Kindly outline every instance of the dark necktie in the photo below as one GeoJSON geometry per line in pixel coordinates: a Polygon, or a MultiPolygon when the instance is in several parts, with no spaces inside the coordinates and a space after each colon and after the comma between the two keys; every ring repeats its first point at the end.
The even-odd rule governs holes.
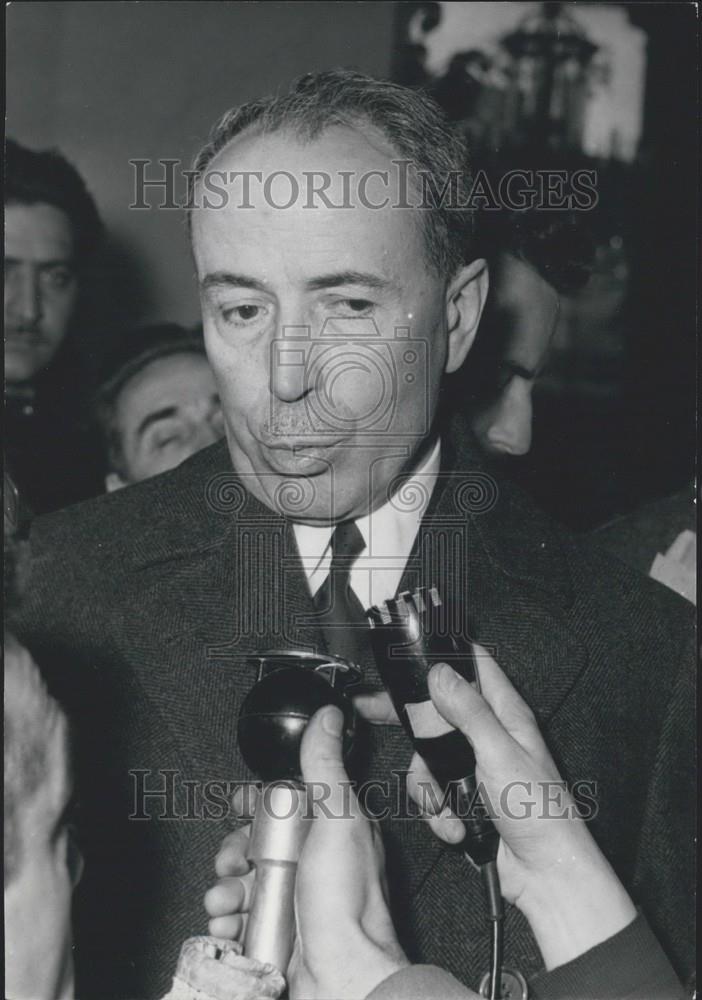
{"type": "Polygon", "coordinates": [[[332,559],[328,576],[314,597],[314,604],[318,612],[317,621],[323,633],[328,653],[341,656],[356,664],[363,665],[368,659],[370,648],[368,635],[369,627],[363,608],[350,584],[350,572],[356,559],[365,546],[363,536],[353,521],[338,524],[331,537],[332,559]]]}

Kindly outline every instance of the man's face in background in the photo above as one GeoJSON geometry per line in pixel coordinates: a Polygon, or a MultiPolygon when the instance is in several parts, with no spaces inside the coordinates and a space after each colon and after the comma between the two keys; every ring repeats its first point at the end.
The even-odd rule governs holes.
{"type": "Polygon", "coordinates": [[[388,186],[368,184],[367,198],[374,202],[399,200],[389,144],[370,127],[365,135],[349,127],[334,127],[307,144],[286,131],[260,137],[253,132],[236,138],[211,162],[208,171],[257,171],[264,179],[284,170],[295,178],[301,195],[287,208],[274,207],[288,202],[293,186],[283,177],[277,185],[252,184],[249,209],[241,208],[241,186],[230,185],[226,208],[195,208],[192,220],[194,254],[200,286],[206,346],[219,386],[232,462],[249,490],[268,506],[279,510],[287,489],[297,489],[297,501],[284,511],[300,522],[319,523],[357,517],[386,500],[388,488],[428,442],[443,370],[461,364],[480,313],[479,295],[467,277],[468,293],[457,293],[429,267],[419,211],[366,207],[354,196],[349,209],[331,207],[343,203],[342,172],[351,172],[356,179],[375,170],[388,171],[388,186]],[[306,209],[306,174],[313,172],[332,178],[326,193],[330,206],[318,198],[306,209]]]}
{"type": "Polygon", "coordinates": [[[120,442],[121,473],[111,472],[105,480],[108,491],[146,479],[175,467],[198,451],[214,443],[224,435],[222,412],[214,377],[206,356],[193,352],[182,352],[155,359],[134,375],[122,388],[115,403],[114,425],[120,442]]]}
{"type": "Polygon", "coordinates": [[[490,299],[485,319],[485,346],[480,348],[480,371],[475,373],[479,398],[471,417],[471,426],[483,449],[489,454],[519,456],[530,451],[532,435],[532,390],[547,358],[555,330],[559,307],[559,294],[527,263],[509,254],[502,254],[492,268],[490,299]]]}
{"type": "Polygon", "coordinates": [[[77,294],[72,227],[68,216],[60,209],[45,203],[27,204],[11,203],[5,206],[5,361],[6,379],[10,384],[30,381],[49,365],[66,335],[75,307],[77,294]]]}

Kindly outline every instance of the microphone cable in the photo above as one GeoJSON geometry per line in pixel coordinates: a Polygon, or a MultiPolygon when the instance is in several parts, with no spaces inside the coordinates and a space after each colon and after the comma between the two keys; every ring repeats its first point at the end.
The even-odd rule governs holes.
{"type": "Polygon", "coordinates": [[[484,886],[487,915],[491,926],[490,939],[490,967],[488,985],[488,994],[489,1000],[501,1000],[502,994],[502,974],[504,927],[504,911],[496,860],[486,862],[480,869],[484,886]]]}

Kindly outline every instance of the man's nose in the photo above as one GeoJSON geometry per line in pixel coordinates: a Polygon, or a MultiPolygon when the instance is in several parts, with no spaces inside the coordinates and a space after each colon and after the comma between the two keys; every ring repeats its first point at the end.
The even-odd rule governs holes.
{"type": "Polygon", "coordinates": [[[504,454],[519,456],[527,454],[531,448],[532,430],[532,413],[531,384],[525,380],[517,377],[513,379],[503,391],[498,402],[492,410],[490,423],[485,432],[491,450],[504,454]]]}
{"type": "Polygon", "coordinates": [[[285,329],[285,335],[275,340],[271,345],[270,362],[270,394],[282,402],[292,403],[304,397],[311,390],[310,349],[310,339],[309,328],[302,327],[291,330],[285,329]]]}
{"type": "Polygon", "coordinates": [[[14,320],[18,321],[27,326],[35,326],[41,318],[43,309],[40,275],[33,269],[22,268],[13,278],[9,292],[9,307],[14,320]]]}

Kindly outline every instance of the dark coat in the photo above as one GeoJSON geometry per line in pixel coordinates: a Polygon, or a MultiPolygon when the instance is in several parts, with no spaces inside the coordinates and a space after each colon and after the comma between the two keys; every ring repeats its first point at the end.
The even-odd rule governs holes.
{"type": "MultiPolygon", "coordinates": [[[[73,712],[77,727],[79,785],[85,808],[87,871],[77,908],[80,996],[159,996],[167,988],[183,938],[206,930],[202,896],[214,880],[213,859],[233,818],[220,819],[209,788],[211,818],[203,817],[203,783],[249,778],[236,745],[236,715],[254,677],[246,655],[272,647],[322,644],[290,524],[255,501],[232,472],[223,442],[155,479],[36,521],[31,594],[15,629],[41,662],[53,666],[54,681],[73,712]],[[172,781],[176,801],[147,801],[148,820],[135,792],[141,780],[151,790],[172,781]]],[[[533,709],[564,778],[596,783],[597,815],[590,827],[684,979],[693,971],[693,617],[691,608],[664,587],[640,577],[549,521],[520,494],[488,476],[465,441],[454,453],[444,446],[444,468],[400,589],[421,581],[457,596],[477,639],[490,649],[533,709]]],[[[480,882],[461,855],[441,846],[417,819],[384,823],[397,924],[411,958],[444,966],[474,988],[489,966],[480,882]]],[[[401,729],[377,728],[362,735],[355,773],[383,780],[408,764],[411,750],[401,729]]],[[[528,976],[543,966],[532,935],[518,911],[508,908],[505,963],[528,976]]]]}
{"type": "Polygon", "coordinates": [[[104,473],[103,446],[90,415],[85,388],[88,378],[84,365],[79,359],[70,336],[46,372],[35,380],[33,397],[27,400],[17,397],[9,386],[5,394],[3,451],[5,462],[24,504],[37,515],[56,510],[100,494],[104,488],[104,473]]]}
{"type": "Polygon", "coordinates": [[[658,552],[664,555],[683,531],[696,531],[696,516],[694,488],[651,502],[628,514],[613,519],[592,532],[592,540],[629,565],[648,576],[658,552]]]}

